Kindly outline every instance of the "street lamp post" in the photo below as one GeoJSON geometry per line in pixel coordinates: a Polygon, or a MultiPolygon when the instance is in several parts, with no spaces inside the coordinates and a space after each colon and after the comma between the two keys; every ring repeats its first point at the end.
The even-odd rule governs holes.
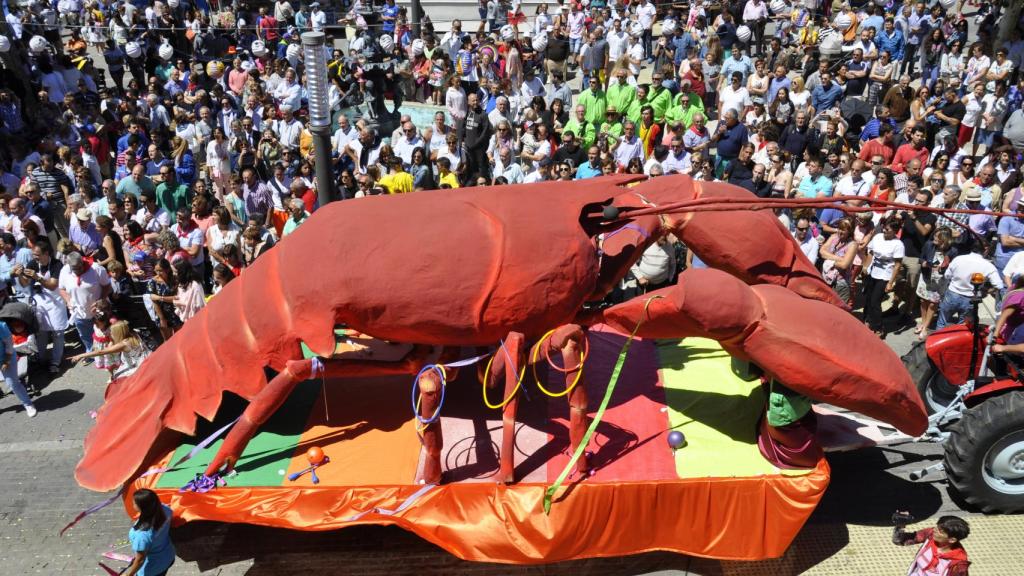
{"type": "Polygon", "coordinates": [[[309,108],[309,127],[312,134],[315,159],[315,175],[318,183],[317,188],[318,200],[321,207],[334,200],[334,185],[331,166],[330,140],[331,112],[329,105],[326,56],[324,50],[327,36],[322,32],[306,32],[301,35],[309,108]]]}

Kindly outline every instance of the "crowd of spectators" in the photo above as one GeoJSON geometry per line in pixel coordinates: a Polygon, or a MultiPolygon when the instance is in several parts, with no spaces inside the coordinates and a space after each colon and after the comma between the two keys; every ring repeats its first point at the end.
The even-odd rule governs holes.
{"type": "MultiPolygon", "coordinates": [[[[1024,148],[1024,39],[1020,22],[1011,22],[1000,41],[995,34],[1007,12],[999,2],[934,1],[842,4],[816,0],[691,1],[685,9],[648,0],[542,3],[527,17],[518,1],[480,0],[480,24],[423,21],[415,33],[406,9],[394,3],[242,2],[223,12],[187,1],[32,0],[5,6],[7,34],[1,38],[0,141],[0,282],[9,298],[33,305],[39,320],[40,362],[54,374],[62,370],[63,332],[73,326],[89,359],[113,374],[171,335],[225,285],[318,209],[318,190],[329,184],[338,200],[452,188],[592,178],[611,173],[678,174],[734,184],[764,198],[855,196],[937,207],[1024,213],[1020,170],[1024,148]],[[326,31],[332,130],[330,184],[317,180],[300,33],[326,31]],[[375,105],[384,98],[432,105],[432,122],[416,124],[410,111],[387,131],[375,105]]],[[[779,212],[803,251],[841,296],[862,309],[868,325],[880,335],[893,325],[884,316],[918,317],[919,335],[963,318],[971,273],[982,270],[997,290],[1013,285],[1024,261],[1024,218],[893,210],[847,213],[839,203],[831,209],[779,212]]],[[[665,239],[649,248],[616,293],[628,295],[670,282],[679,268],[704,264],[665,239]]]]}

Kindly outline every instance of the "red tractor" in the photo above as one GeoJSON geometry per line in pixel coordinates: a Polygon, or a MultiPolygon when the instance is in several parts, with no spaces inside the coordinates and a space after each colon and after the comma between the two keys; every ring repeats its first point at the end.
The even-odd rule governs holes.
{"type": "Polygon", "coordinates": [[[985,294],[985,277],[976,273],[972,280],[974,294],[971,299],[971,312],[966,323],[946,327],[933,333],[923,342],[917,343],[902,359],[915,381],[930,415],[930,426],[923,438],[944,443],[946,461],[911,475],[911,479],[921,478],[933,470],[944,468],[950,484],[971,504],[986,512],[1024,512],[1024,376],[1012,356],[992,355],[991,348],[995,338],[990,326],[980,323],[978,311],[985,294]]]}

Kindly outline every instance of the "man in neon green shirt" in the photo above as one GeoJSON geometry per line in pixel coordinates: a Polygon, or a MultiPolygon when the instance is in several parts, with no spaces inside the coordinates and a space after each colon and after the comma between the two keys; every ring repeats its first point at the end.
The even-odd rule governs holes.
{"type": "Polygon", "coordinates": [[[578,139],[580,144],[583,148],[588,149],[593,145],[596,139],[597,129],[594,123],[587,120],[584,106],[578,103],[574,110],[574,117],[567,122],[563,128],[563,134],[567,131],[571,131],[578,139]]]}
{"type": "Polygon", "coordinates": [[[606,108],[607,108],[607,97],[605,92],[601,88],[601,84],[598,73],[594,72],[591,76],[591,80],[589,86],[579,94],[577,101],[578,105],[582,105],[585,110],[585,116],[587,121],[598,126],[603,121],[606,108]]]}
{"type": "Polygon", "coordinates": [[[688,90],[687,85],[681,93],[676,97],[676,101],[666,114],[666,120],[671,123],[678,121],[682,122],[685,128],[689,128],[692,123],[693,116],[698,112],[704,113],[704,107],[701,98],[696,94],[688,90]]]}
{"type": "Polygon", "coordinates": [[[609,142],[609,146],[613,145],[623,134],[623,124],[615,107],[609,105],[606,110],[606,121],[602,123],[600,133],[606,136],[609,142]]]}
{"type": "Polygon", "coordinates": [[[651,106],[654,112],[655,121],[660,124],[664,121],[666,114],[672,103],[672,95],[670,91],[664,87],[662,83],[664,79],[663,73],[659,72],[654,72],[652,76],[652,83],[645,99],[643,103],[651,106]]]}
{"type": "Polygon", "coordinates": [[[606,98],[608,106],[613,106],[615,109],[624,113],[629,110],[632,103],[636,100],[637,92],[636,88],[628,83],[628,73],[626,69],[621,68],[616,71],[616,82],[609,85],[606,98]]]}
{"type": "Polygon", "coordinates": [[[642,113],[642,109],[648,99],[649,88],[647,84],[637,86],[636,97],[630,106],[629,109],[624,112],[624,116],[635,123],[639,123],[642,113]]]}

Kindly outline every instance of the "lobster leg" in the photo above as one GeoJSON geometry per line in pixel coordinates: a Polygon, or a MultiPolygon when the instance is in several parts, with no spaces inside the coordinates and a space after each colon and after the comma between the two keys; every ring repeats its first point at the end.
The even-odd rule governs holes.
{"type": "Polygon", "coordinates": [[[495,374],[486,382],[487,388],[496,388],[499,380],[503,374],[505,383],[503,397],[506,401],[502,409],[502,439],[500,451],[500,464],[497,478],[497,482],[509,484],[515,481],[514,459],[515,451],[515,429],[518,406],[518,387],[520,383],[520,373],[524,363],[526,337],[520,332],[509,332],[503,344],[504,348],[499,347],[495,354],[492,370],[495,374]]]}
{"type": "MultiPolygon", "coordinates": [[[[443,436],[440,416],[437,419],[424,427],[421,432],[422,442],[425,454],[423,467],[419,475],[416,479],[417,483],[430,484],[440,484],[442,475],[441,458],[441,451],[443,447],[443,436]]],[[[419,377],[418,385],[420,393],[420,399],[419,416],[424,419],[432,418],[439,406],[442,386],[441,378],[435,370],[428,370],[419,377]]]]}
{"type": "MultiPolygon", "coordinates": [[[[566,387],[575,385],[569,395],[568,400],[570,417],[569,422],[570,451],[574,452],[582,441],[589,423],[588,412],[588,398],[585,383],[581,381],[577,381],[578,373],[583,367],[580,354],[586,334],[580,325],[570,324],[561,327],[555,331],[545,345],[544,355],[554,351],[561,351],[565,371],[565,383],[566,387]],[[574,369],[568,370],[571,365],[574,369]]],[[[585,457],[579,459],[577,463],[577,473],[586,474],[589,469],[589,459],[585,457]]],[[[581,380],[583,375],[578,375],[581,380]]]]}
{"type": "MultiPolygon", "coordinates": [[[[251,402],[228,434],[223,444],[205,471],[208,476],[220,471],[226,464],[226,472],[232,469],[249,441],[264,422],[276,412],[299,383],[313,376],[313,359],[289,360],[284,369],[267,384],[251,402]]],[[[323,361],[323,373],[318,375],[329,378],[399,374],[414,374],[429,358],[434,350],[428,346],[415,346],[406,358],[398,362],[389,362],[334,360],[328,359],[323,361]]]]}

